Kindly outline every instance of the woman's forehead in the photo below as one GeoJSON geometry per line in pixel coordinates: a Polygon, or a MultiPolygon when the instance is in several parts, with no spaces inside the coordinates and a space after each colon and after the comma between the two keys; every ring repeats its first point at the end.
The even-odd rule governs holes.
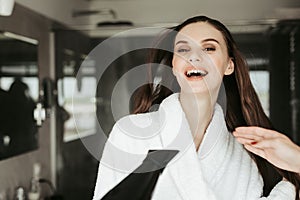
{"type": "Polygon", "coordinates": [[[221,43],[225,43],[222,33],[214,27],[208,23],[204,22],[195,22],[197,23],[193,23],[186,26],[179,31],[175,39],[175,42],[179,40],[189,40],[197,42],[200,42],[206,39],[211,38],[212,38],[220,42],[221,43]]]}

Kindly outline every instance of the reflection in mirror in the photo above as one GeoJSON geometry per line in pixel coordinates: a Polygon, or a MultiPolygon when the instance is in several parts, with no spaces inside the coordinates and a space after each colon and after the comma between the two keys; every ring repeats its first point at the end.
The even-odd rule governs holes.
{"type": "Polygon", "coordinates": [[[83,77],[81,81],[82,86],[80,87],[82,88],[79,92],[77,85],[77,81],[75,77],[65,77],[58,82],[59,88],[61,88],[59,93],[61,97],[62,106],[65,111],[72,117],[68,118],[64,124],[64,134],[63,141],[66,142],[72,141],[76,139],[88,136],[96,133],[96,121],[95,114],[96,110],[94,94],[95,89],[97,85],[96,78],[92,77],[83,77]]]}
{"type": "Polygon", "coordinates": [[[0,35],[0,114],[0,159],[3,159],[36,149],[38,148],[37,132],[38,130],[33,116],[33,112],[39,95],[39,87],[37,59],[37,46],[38,42],[36,40],[8,32],[2,32],[0,35]]]}
{"type": "Polygon", "coordinates": [[[95,93],[97,86],[97,81],[94,76],[96,71],[95,64],[92,60],[88,61],[86,59],[85,65],[81,67],[81,73],[82,77],[76,77],[76,68],[81,65],[82,61],[86,58],[86,55],[77,52],[77,53],[69,49],[64,49],[63,52],[62,68],[63,78],[58,81],[58,101],[60,106],[63,111],[64,115],[70,117],[65,117],[63,142],[68,142],[84,137],[92,135],[96,133],[96,122],[97,122],[95,114],[96,110],[95,99],[95,93]]]}

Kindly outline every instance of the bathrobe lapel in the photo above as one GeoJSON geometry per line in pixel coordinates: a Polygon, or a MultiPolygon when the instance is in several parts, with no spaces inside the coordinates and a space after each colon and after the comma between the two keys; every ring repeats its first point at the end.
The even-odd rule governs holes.
{"type": "Polygon", "coordinates": [[[201,171],[199,159],[195,148],[192,135],[186,118],[184,113],[182,109],[178,98],[179,94],[174,94],[162,102],[159,110],[162,130],[161,133],[161,137],[162,145],[164,149],[175,149],[180,151],[176,156],[168,165],[167,170],[169,170],[177,190],[180,195],[183,199],[191,199],[189,200],[198,199],[208,199],[213,200],[215,198],[211,190],[208,186],[204,179],[201,171]]]}

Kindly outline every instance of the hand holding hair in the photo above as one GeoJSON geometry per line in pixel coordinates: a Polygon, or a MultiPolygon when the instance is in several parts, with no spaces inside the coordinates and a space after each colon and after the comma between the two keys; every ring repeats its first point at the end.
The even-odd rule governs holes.
{"type": "Polygon", "coordinates": [[[243,144],[245,148],[251,152],[260,156],[279,168],[290,171],[295,172],[300,174],[300,147],[291,141],[287,136],[276,131],[271,130],[259,127],[252,126],[252,127],[237,127],[233,133],[239,143],[243,144]]]}

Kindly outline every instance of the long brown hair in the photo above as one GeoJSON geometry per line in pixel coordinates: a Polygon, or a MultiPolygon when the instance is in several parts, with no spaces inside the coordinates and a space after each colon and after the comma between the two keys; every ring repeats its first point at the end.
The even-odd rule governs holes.
{"type": "MultiPolygon", "coordinates": [[[[225,119],[228,130],[232,132],[237,126],[258,126],[270,129],[274,129],[270,121],[264,112],[258,97],[251,83],[248,70],[248,67],[245,61],[237,47],[235,42],[230,32],[223,24],[216,20],[203,16],[196,16],[185,21],[179,25],[170,29],[171,31],[165,34],[157,43],[157,48],[154,48],[150,55],[150,63],[162,63],[171,67],[173,53],[169,51],[160,49],[172,49],[176,33],[189,24],[199,22],[205,22],[210,24],[222,33],[227,46],[228,54],[234,62],[235,70],[231,75],[224,76],[223,81],[225,87],[227,102],[226,116],[225,119]]],[[[248,151],[253,160],[255,161],[264,181],[263,196],[268,196],[273,187],[284,177],[296,186],[296,200],[299,200],[300,178],[298,174],[277,168],[264,159],[248,151]]],[[[155,86],[149,83],[141,87],[134,95],[134,100],[133,113],[143,113],[148,112],[150,107],[154,104],[160,103],[165,98],[171,94],[173,90],[162,86],[155,86]]],[[[153,78],[151,73],[150,79],[153,78]]]]}

